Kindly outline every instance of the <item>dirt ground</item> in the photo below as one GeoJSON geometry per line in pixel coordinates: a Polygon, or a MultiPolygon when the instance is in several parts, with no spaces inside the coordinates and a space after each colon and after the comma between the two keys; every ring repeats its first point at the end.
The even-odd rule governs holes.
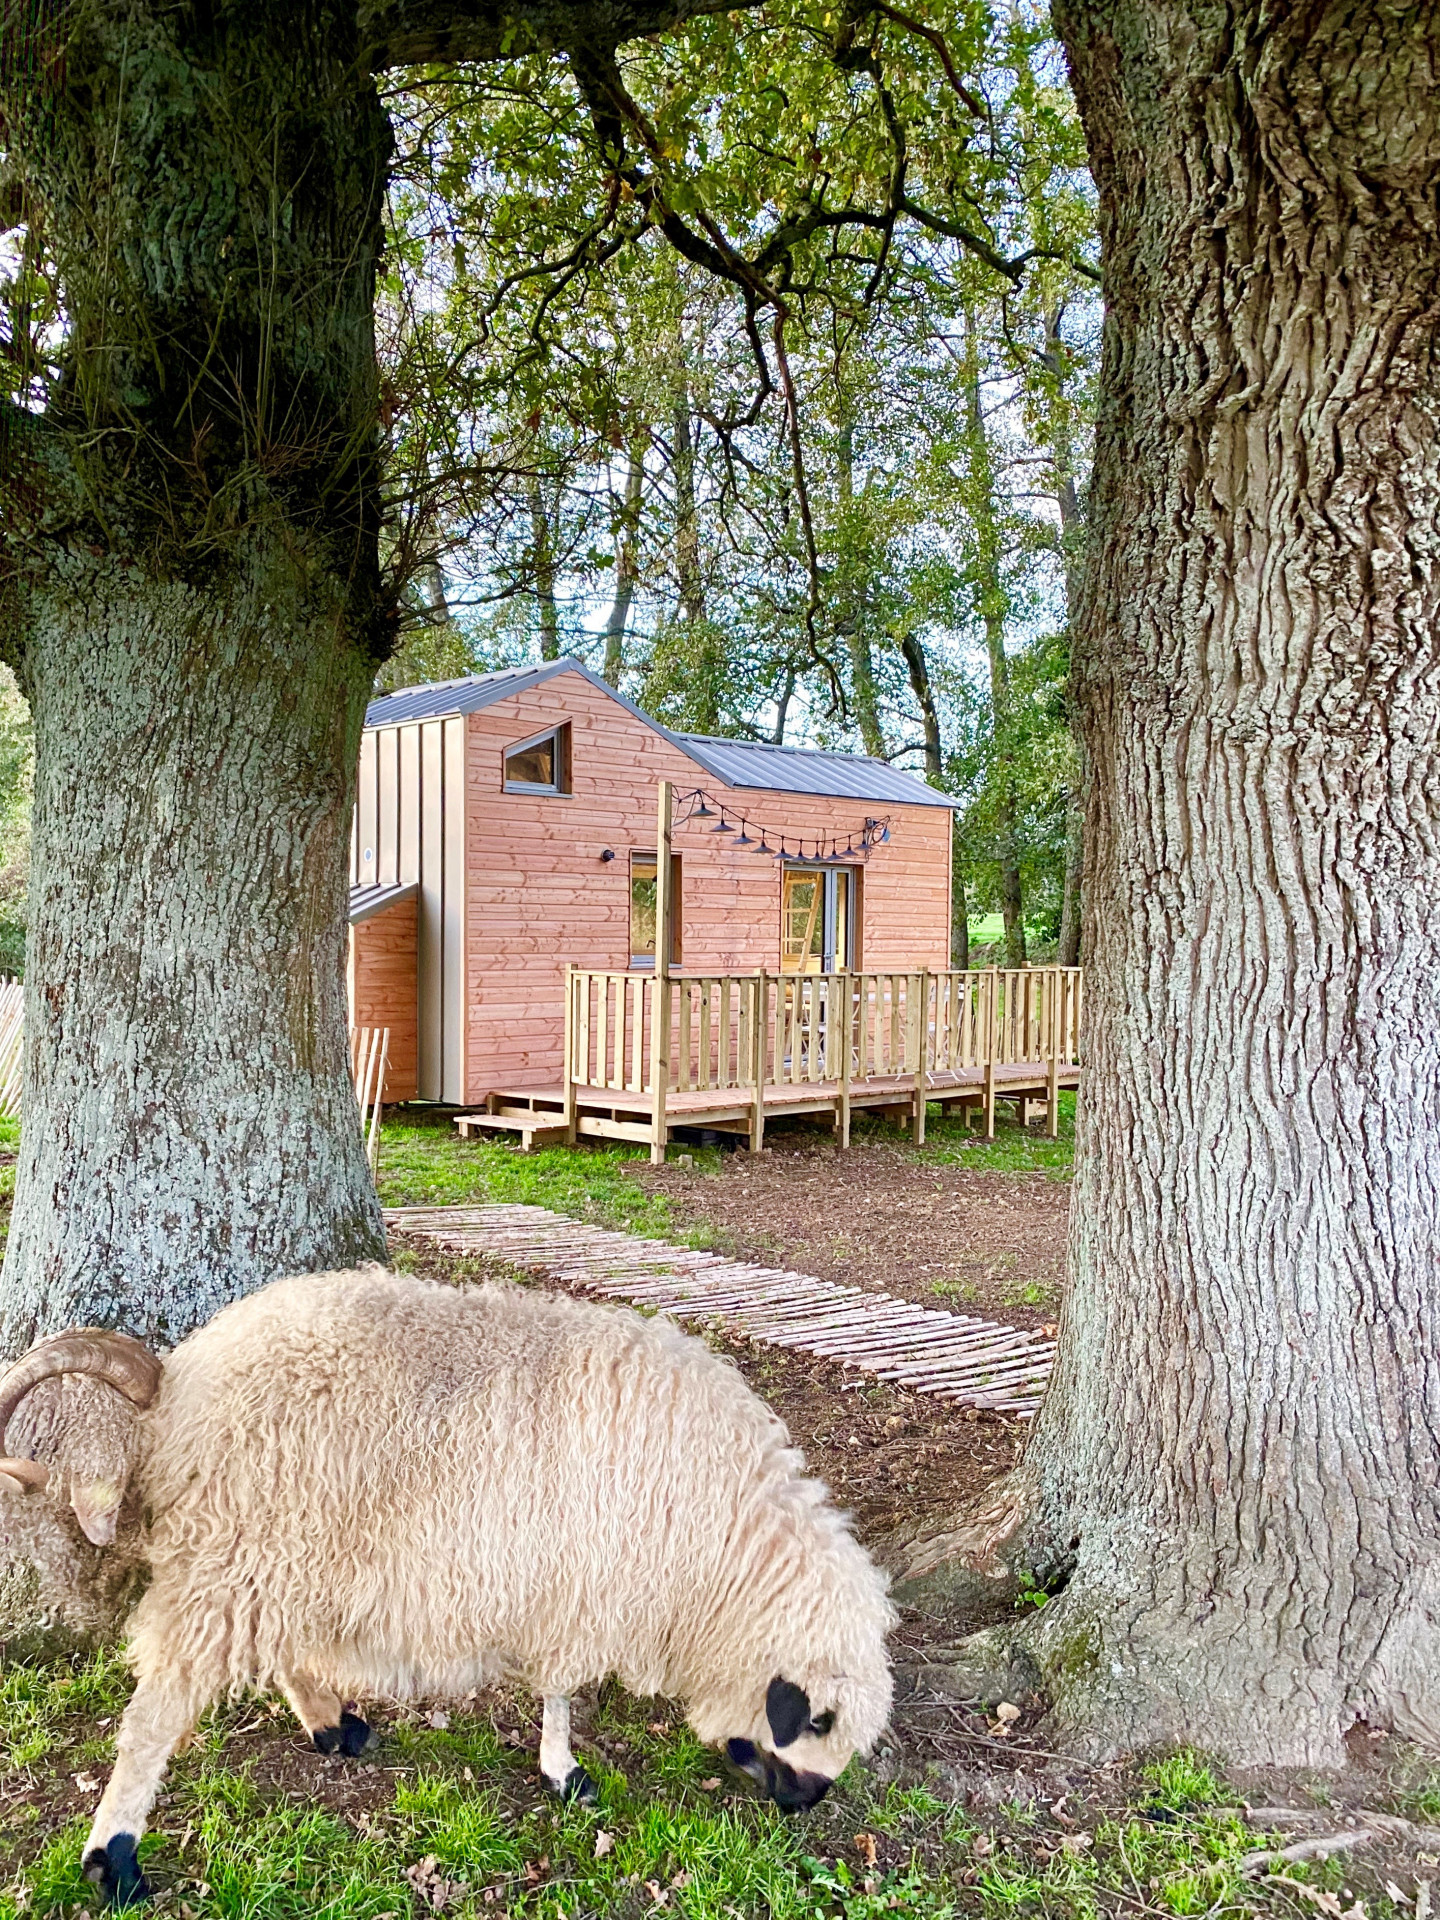
{"type": "Polygon", "coordinates": [[[1070,1185],[1043,1172],[999,1173],[939,1162],[919,1162],[907,1147],[871,1141],[842,1155],[812,1131],[777,1132],[762,1155],[725,1154],[716,1173],[676,1164],[638,1169],[634,1177],[648,1188],[663,1191],[684,1226],[711,1228],[737,1256],[1012,1324],[1038,1328],[1055,1319],[1061,1295],[1070,1185]]]}

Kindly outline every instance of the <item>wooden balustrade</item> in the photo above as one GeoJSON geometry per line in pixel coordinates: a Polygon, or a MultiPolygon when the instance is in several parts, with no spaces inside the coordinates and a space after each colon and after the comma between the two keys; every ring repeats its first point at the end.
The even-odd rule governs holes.
{"type": "MultiPolygon", "coordinates": [[[[1083,978],[1079,969],[1040,968],[716,975],[570,969],[566,1005],[566,1117],[573,1138],[579,1108],[599,1095],[650,1096],[657,1153],[671,1124],[707,1124],[707,1111],[734,1127],[736,1111],[748,1110],[751,1145],[760,1144],[766,1105],[791,1111],[832,1108],[842,1139],[848,1140],[850,1107],[911,1101],[917,1138],[922,1138],[926,1097],[981,1102],[992,1134],[996,1092],[1037,1078],[1054,1129],[1060,1078],[1073,1082],[1079,1042],[1083,978]]],[[[622,1137],[636,1137],[640,1128],[626,1121],[622,1137]]]]}

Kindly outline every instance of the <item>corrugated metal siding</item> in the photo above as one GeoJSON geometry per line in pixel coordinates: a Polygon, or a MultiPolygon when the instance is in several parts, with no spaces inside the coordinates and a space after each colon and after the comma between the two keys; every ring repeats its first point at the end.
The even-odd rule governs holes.
{"type": "Polygon", "coordinates": [[[420,1013],[417,1084],[419,1098],[459,1103],[463,1099],[464,995],[464,720],[453,716],[366,729],[361,743],[352,849],[351,887],[369,890],[418,883],[417,980],[420,1013]]]}
{"type": "Polygon", "coordinates": [[[373,917],[418,891],[418,882],[402,883],[383,886],[363,884],[351,886],[349,897],[349,924],[354,925],[373,917]]]}

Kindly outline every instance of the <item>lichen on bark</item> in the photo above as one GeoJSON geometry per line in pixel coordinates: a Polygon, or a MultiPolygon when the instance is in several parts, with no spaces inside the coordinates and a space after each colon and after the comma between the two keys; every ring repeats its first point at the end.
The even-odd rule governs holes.
{"type": "Polygon", "coordinates": [[[64,290],[68,323],[61,368],[39,413],[9,415],[3,435],[0,636],[35,710],[37,743],[24,1132],[13,1227],[0,1286],[0,1354],[56,1326],[89,1319],[174,1341],[229,1300],[279,1273],[383,1255],[384,1241],[348,1081],[343,980],[345,873],[356,751],[367,693],[392,629],[379,567],[379,438],[373,307],[390,136],[351,10],[332,4],[124,8],[80,0],[36,13],[0,84],[11,166],[64,290]]]}
{"type": "Polygon", "coordinates": [[[1061,0],[1058,9],[1101,195],[1107,317],[1089,558],[1076,626],[1076,688],[1092,778],[1087,825],[1087,1022],[1067,1300],[1056,1372],[1026,1460],[1036,1488],[1025,1553],[1056,1596],[1018,1632],[1052,1696],[1051,1733],[1102,1752],[1195,1739],[1239,1762],[1336,1765],[1357,1719],[1440,1746],[1440,1373],[1434,1355],[1440,1244],[1440,808],[1434,774],[1440,742],[1440,245],[1440,19],[1431,6],[1272,9],[1186,0],[1061,0]]]}

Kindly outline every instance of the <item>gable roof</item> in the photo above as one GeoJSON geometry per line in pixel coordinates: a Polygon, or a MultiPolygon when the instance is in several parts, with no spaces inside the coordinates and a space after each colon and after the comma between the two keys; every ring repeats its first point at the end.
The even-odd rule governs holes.
{"type": "Polygon", "coordinates": [[[962,804],[908,772],[867,756],[675,732],[645,713],[576,658],[568,656],[553,661],[501,669],[488,673],[401,690],[375,699],[367,708],[366,726],[373,727],[479,711],[503,699],[531,689],[562,673],[576,673],[678,748],[714,777],[733,789],[757,789],[867,801],[956,808],[962,804]]]}

